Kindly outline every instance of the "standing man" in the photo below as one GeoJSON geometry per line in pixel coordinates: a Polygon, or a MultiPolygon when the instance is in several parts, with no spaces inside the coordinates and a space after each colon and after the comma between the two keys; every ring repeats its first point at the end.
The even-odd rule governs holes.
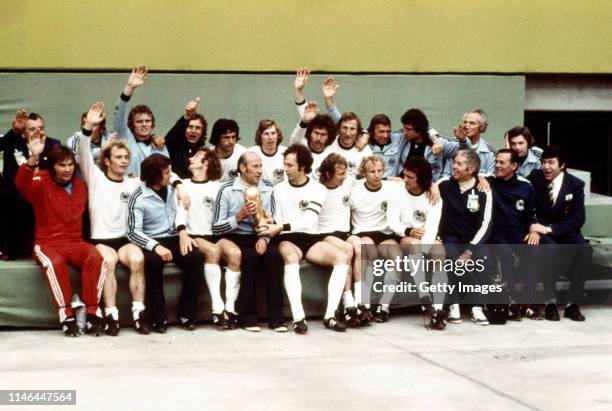
{"type": "Polygon", "coordinates": [[[195,99],[187,103],[184,113],[166,135],[165,140],[170,157],[172,170],[181,178],[185,179],[190,177],[189,167],[190,163],[189,159],[200,147],[204,147],[207,133],[207,122],[203,115],[197,112],[200,101],[200,96],[195,99]]]}
{"type": "Polygon", "coordinates": [[[283,137],[282,132],[274,121],[269,119],[264,119],[259,122],[255,137],[255,145],[248,149],[258,154],[262,160],[263,170],[262,178],[270,182],[274,185],[278,184],[284,180],[283,154],[287,147],[281,144],[283,137]]]}
{"type": "MultiPolygon", "coordinates": [[[[496,149],[485,140],[481,138],[481,134],[485,133],[488,126],[487,116],[483,109],[474,109],[464,114],[462,124],[454,129],[454,134],[457,139],[462,142],[468,139],[470,148],[476,151],[480,159],[480,164],[479,175],[490,176],[494,174],[495,156],[496,149]]],[[[448,161],[447,171],[449,171],[451,163],[448,161]]]]}
{"type": "Polygon", "coordinates": [[[214,150],[219,157],[221,162],[222,171],[221,182],[226,182],[238,176],[238,162],[240,157],[247,149],[236,141],[240,140],[238,124],[232,119],[218,119],[214,124],[212,129],[210,141],[214,150]]]}
{"type": "Polygon", "coordinates": [[[98,305],[104,281],[106,267],[103,258],[93,245],[85,242],[82,237],[82,218],[87,202],[87,188],[83,182],[74,177],[75,163],[73,152],[68,147],[57,145],[51,151],[47,159],[48,169],[37,174],[35,170],[43,152],[44,144],[38,133],[30,139],[29,148],[31,153],[26,164],[20,165],[15,182],[16,187],[32,205],[36,219],[34,255],[36,261],[42,268],[52,293],[64,334],[75,338],[79,333],[73,309],[70,305],[72,294],[68,264],[81,269],[82,298],[86,306],[87,317],[86,332],[97,337],[102,335],[102,315],[98,305]]]}
{"type": "Polygon", "coordinates": [[[12,123],[12,127],[0,140],[0,151],[4,153],[3,168],[3,185],[0,198],[7,213],[2,213],[3,224],[2,230],[6,244],[5,253],[2,258],[10,260],[30,256],[34,240],[34,215],[31,204],[19,193],[15,186],[15,181],[18,169],[31,156],[30,145],[35,137],[39,139],[44,146],[39,156],[39,170],[46,170],[48,166],[48,159],[51,149],[61,143],[57,140],[46,136],[44,120],[41,116],[35,113],[28,114],[25,110],[17,111],[12,123]]]}
{"type": "MultiPolygon", "coordinates": [[[[106,118],[104,118],[101,123],[93,126],[90,137],[90,151],[93,157],[96,166],[100,167],[101,163],[100,158],[102,147],[107,144],[110,136],[106,129],[106,118]]],[[[67,139],[66,145],[70,147],[75,154],[75,158],[78,166],[80,167],[80,159],[78,154],[79,140],[81,135],[81,131],[79,131],[67,139]]],[[[83,129],[88,112],[84,112],[81,117],[81,130],[83,129]]]]}
{"type": "Polygon", "coordinates": [[[129,287],[132,298],[132,317],[135,330],[141,334],[148,334],[150,330],[145,314],[145,288],[144,257],[141,248],[127,240],[128,198],[141,185],[138,178],[125,176],[130,160],[130,154],[127,144],[124,140],[113,140],[101,150],[100,159],[101,170],[96,164],[91,148],[91,136],[100,126],[105,119],[104,104],[97,101],[85,115],[82,132],[77,134],[75,139],[78,143],[77,152],[81,162],[80,167],[83,178],[88,187],[92,242],[106,261],[107,267],[103,296],[106,334],[116,336],[119,332],[119,314],[116,304],[117,283],[115,272],[118,262],[130,270],[129,287]]]}
{"type": "Polygon", "coordinates": [[[257,154],[248,151],[239,156],[238,165],[239,175],[222,185],[216,200],[212,231],[214,236],[222,236],[237,245],[242,253],[241,270],[241,283],[238,299],[238,323],[247,331],[259,332],[256,292],[256,278],[264,278],[266,283],[268,323],[269,327],[278,332],[284,332],[288,330],[284,323],[282,309],[283,302],[279,276],[282,268],[282,259],[277,248],[268,237],[257,237],[254,217],[260,207],[268,217],[275,215],[275,204],[272,184],[262,179],[262,162],[257,154]],[[260,205],[254,201],[245,199],[245,190],[255,186],[259,191],[260,205]]]}
{"type": "Polygon", "coordinates": [[[347,327],[335,318],[335,312],[340,302],[347,277],[351,258],[345,254],[342,249],[328,242],[321,241],[321,237],[318,233],[319,215],[325,202],[326,190],[324,186],[308,177],[313,160],[310,151],[302,144],[293,144],[284,152],[284,165],[287,181],[278,184],[274,189],[276,203],[275,224],[270,225],[268,229],[259,235],[278,236],[279,249],[284,261],[284,279],[285,287],[290,303],[294,321],[293,330],[299,334],[305,334],[308,330],[301,298],[301,282],[299,272],[299,263],[303,258],[314,264],[333,267],[328,284],[328,297],[327,306],[324,316],[324,327],[335,331],[344,332],[347,327]]]}
{"type": "MultiPolygon", "coordinates": [[[[452,177],[444,177],[439,183],[439,189],[443,202],[442,213],[439,229],[439,233],[446,250],[447,257],[456,261],[456,268],[461,262],[463,267],[467,261],[487,260],[488,256],[485,249],[479,245],[485,244],[490,235],[493,199],[490,191],[482,192],[477,189],[477,176],[480,169],[480,158],[474,150],[460,150],[454,158],[452,177]]],[[[487,326],[489,322],[484,314],[481,294],[477,293],[471,312],[471,319],[478,325],[487,326]]],[[[457,324],[462,322],[459,304],[459,292],[450,293],[449,299],[450,303],[448,321],[457,324]]],[[[488,274],[487,270],[480,271],[475,269],[468,273],[475,285],[484,284],[488,274]]],[[[455,270],[450,277],[451,283],[457,286],[465,273],[455,270]]]]}
{"type": "MultiPolygon", "coordinates": [[[[566,171],[567,154],[563,148],[552,144],[542,152],[542,170],[534,170],[529,177],[535,192],[537,223],[530,228],[541,235],[541,244],[553,245],[570,244],[575,246],[547,247],[558,253],[550,256],[549,261],[553,262],[557,260],[559,256],[558,252],[571,253],[572,267],[570,286],[564,316],[575,321],[584,321],[585,317],[581,313],[578,305],[583,299],[585,275],[590,270],[593,250],[581,234],[581,229],[585,221],[584,188],[584,182],[566,171]]],[[[545,319],[558,322],[559,316],[556,306],[556,289],[557,267],[548,265],[545,295],[546,300],[545,319]]]]}
{"type": "Polygon", "coordinates": [[[128,112],[128,103],[135,89],[141,86],[145,83],[147,76],[147,72],[146,67],[142,66],[133,70],[128,80],[127,84],[124,88],[115,108],[114,119],[114,128],[117,133],[119,139],[127,140],[131,155],[131,161],[127,171],[129,175],[137,176],[140,175],[140,166],[143,160],[153,153],[160,153],[169,158],[168,149],[163,145],[163,139],[154,136],[153,131],[155,124],[155,118],[150,108],[145,105],[138,105],[134,107],[128,112]]]}
{"type": "Polygon", "coordinates": [[[522,317],[522,307],[518,304],[525,303],[524,310],[527,318],[537,320],[542,319],[541,315],[534,303],[534,294],[541,268],[538,256],[539,247],[533,247],[540,243],[540,235],[536,232],[529,232],[530,227],[535,221],[535,205],[533,191],[530,181],[516,174],[519,161],[516,152],[510,149],[501,149],[496,153],[495,176],[487,178],[493,190],[493,219],[492,232],[488,241],[500,262],[503,278],[507,281],[509,293],[509,320],[520,321],[522,317]],[[520,297],[516,291],[517,275],[522,272],[523,293],[520,297]],[[519,257],[520,270],[515,266],[514,255],[519,257]]]}
{"type": "Polygon", "coordinates": [[[364,158],[373,154],[371,149],[367,144],[361,151],[357,146],[357,139],[365,132],[362,128],[360,118],[353,112],[346,112],[342,114],[338,123],[338,136],[330,146],[331,151],[342,156],[347,160],[349,184],[353,184],[358,175],[358,168],[364,158]]]}
{"type": "Polygon", "coordinates": [[[181,249],[175,225],[176,215],[175,187],[170,184],[170,159],[162,154],[154,153],[142,162],[141,185],[131,194],[128,204],[128,239],[143,249],[146,280],[146,294],[147,314],[153,331],[164,334],[167,329],[167,317],[163,283],[163,269],[166,263],[173,262],[183,270],[183,282],[178,307],[177,320],[183,329],[192,331],[196,328],[197,314],[197,305],[203,267],[203,255],[197,250],[186,251],[181,249]]]}
{"type": "Polygon", "coordinates": [[[518,154],[519,167],[516,174],[526,178],[530,175],[533,170],[541,168],[541,161],[542,149],[535,146],[535,140],[531,133],[530,128],[518,126],[509,130],[506,134],[506,140],[507,148],[510,148],[518,154]]]}

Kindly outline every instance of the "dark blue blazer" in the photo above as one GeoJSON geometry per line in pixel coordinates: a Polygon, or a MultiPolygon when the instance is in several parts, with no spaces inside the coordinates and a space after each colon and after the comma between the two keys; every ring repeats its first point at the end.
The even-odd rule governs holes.
{"type": "Polygon", "coordinates": [[[534,190],[536,205],[536,214],[538,222],[552,228],[552,237],[571,237],[577,235],[581,237],[580,231],[585,222],[585,213],[584,182],[566,171],[563,178],[561,187],[555,203],[551,206],[549,200],[549,195],[548,184],[545,179],[542,170],[534,170],[528,177],[532,184],[534,190]]]}

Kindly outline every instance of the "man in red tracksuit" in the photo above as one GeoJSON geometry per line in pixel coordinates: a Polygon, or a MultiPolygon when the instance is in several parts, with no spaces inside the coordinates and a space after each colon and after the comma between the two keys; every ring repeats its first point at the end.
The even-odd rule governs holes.
{"type": "Polygon", "coordinates": [[[87,189],[85,184],[74,176],[75,163],[73,154],[70,148],[58,145],[52,149],[47,158],[48,170],[37,172],[36,169],[43,146],[39,138],[34,137],[29,143],[30,155],[26,164],[20,165],[15,182],[17,188],[32,205],[35,217],[35,227],[34,258],[42,268],[52,293],[54,302],[59,312],[59,317],[65,335],[75,337],[79,334],[74,315],[74,311],[70,305],[72,294],[68,264],[82,269],[82,299],[86,305],[87,315],[87,333],[97,336],[102,335],[102,323],[101,312],[98,305],[105,277],[105,265],[102,257],[94,246],[84,241],[81,234],[82,218],[87,202],[87,189]]]}

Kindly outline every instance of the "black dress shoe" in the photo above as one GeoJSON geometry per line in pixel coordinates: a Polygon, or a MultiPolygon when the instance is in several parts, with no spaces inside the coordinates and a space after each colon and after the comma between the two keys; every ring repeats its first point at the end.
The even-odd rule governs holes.
{"type": "Polygon", "coordinates": [[[564,315],[564,317],[568,318],[574,321],[585,321],[585,317],[581,313],[577,304],[570,304],[569,306],[565,308],[564,315]]]}
{"type": "Polygon", "coordinates": [[[555,304],[547,304],[545,308],[545,319],[551,321],[560,321],[560,317],[557,308],[555,304]]]}

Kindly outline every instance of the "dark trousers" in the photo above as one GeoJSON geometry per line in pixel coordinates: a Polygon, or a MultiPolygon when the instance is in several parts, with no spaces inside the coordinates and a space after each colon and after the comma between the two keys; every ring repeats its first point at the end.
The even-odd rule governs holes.
{"type": "Polygon", "coordinates": [[[500,263],[502,276],[507,283],[510,300],[515,303],[520,304],[535,304],[535,290],[540,277],[545,255],[541,247],[525,244],[523,241],[524,235],[517,233],[493,233],[488,241],[491,250],[500,263]],[[517,292],[516,287],[517,282],[521,282],[523,285],[521,293],[517,292]],[[515,263],[515,255],[519,260],[518,267],[515,263]]]}
{"type": "Polygon", "coordinates": [[[236,244],[242,252],[241,269],[241,284],[238,298],[239,320],[242,327],[252,326],[258,323],[256,284],[257,278],[263,278],[266,284],[268,324],[273,324],[283,322],[283,298],[280,277],[283,266],[283,261],[276,245],[269,243],[266,252],[260,256],[255,252],[255,244],[259,238],[254,235],[231,235],[226,237],[236,244]]]}
{"type": "MultiPolygon", "coordinates": [[[[178,307],[178,317],[185,317],[193,320],[197,320],[197,305],[200,288],[203,282],[203,269],[204,257],[196,248],[185,255],[181,255],[178,237],[155,238],[163,246],[171,251],[173,257],[172,262],[182,269],[183,280],[178,307]]],[[[146,281],[145,298],[146,310],[149,320],[155,323],[167,321],[167,317],[163,284],[163,270],[165,263],[157,253],[143,249],[144,257],[144,265],[146,281]]]]}
{"type": "Polygon", "coordinates": [[[455,260],[469,248],[473,253],[470,260],[478,260],[484,263],[484,270],[480,271],[475,269],[461,271],[457,269],[453,272],[448,273],[449,284],[456,286],[454,292],[448,296],[448,304],[464,303],[473,304],[476,306],[482,306],[485,302],[482,293],[466,293],[458,291],[460,283],[464,285],[468,284],[477,285],[491,284],[490,277],[491,270],[488,249],[487,245],[469,246],[469,240],[467,240],[452,236],[446,236],[442,239],[446,252],[447,259],[455,260]]]}
{"type": "Polygon", "coordinates": [[[568,272],[570,280],[570,288],[566,300],[568,302],[580,304],[584,298],[584,292],[585,274],[589,271],[592,261],[593,249],[585,239],[578,233],[574,233],[563,236],[545,235],[541,236],[540,243],[545,245],[546,252],[547,268],[545,272],[545,278],[544,287],[546,302],[556,301],[556,285],[558,274],[561,270],[568,272]],[[562,267],[558,262],[565,261],[569,258],[570,260],[569,268],[562,267]]]}
{"type": "Polygon", "coordinates": [[[2,212],[0,215],[0,234],[1,238],[0,248],[7,254],[14,258],[26,258],[31,256],[32,251],[34,244],[34,215],[33,210],[29,202],[18,192],[14,189],[8,187],[0,190],[0,201],[2,204],[2,212]]]}

